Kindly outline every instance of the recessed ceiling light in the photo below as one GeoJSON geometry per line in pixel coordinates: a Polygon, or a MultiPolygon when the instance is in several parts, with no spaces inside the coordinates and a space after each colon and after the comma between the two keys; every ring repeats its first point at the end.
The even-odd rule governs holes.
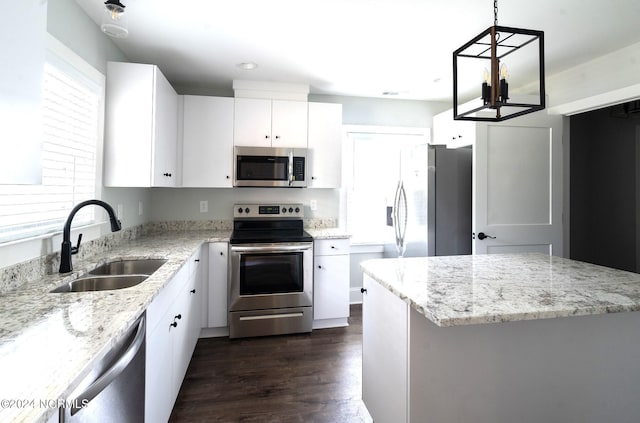
{"type": "Polygon", "coordinates": [[[252,70],[256,68],[257,68],[258,65],[256,63],[252,62],[241,62],[243,63],[238,63],[236,66],[241,69],[246,70],[252,70]]]}

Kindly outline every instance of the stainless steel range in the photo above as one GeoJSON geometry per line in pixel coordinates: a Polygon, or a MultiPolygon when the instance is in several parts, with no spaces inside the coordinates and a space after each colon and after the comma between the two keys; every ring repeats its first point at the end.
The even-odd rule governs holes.
{"type": "Polygon", "coordinates": [[[312,327],[313,281],[313,239],[303,228],[303,204],[238,204],[234,206],[234,227],[230,242],[229,318],[230,338],[306,332],[310,332],[312,327]]]}

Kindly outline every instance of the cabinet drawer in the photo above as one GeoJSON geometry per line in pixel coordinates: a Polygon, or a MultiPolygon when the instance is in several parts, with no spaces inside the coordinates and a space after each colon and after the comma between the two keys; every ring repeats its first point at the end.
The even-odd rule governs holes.
{"type": "Polygon", "coordinates": [[[164,287],[156,298],[152,302],[147,309],[147,327],[148,331],[153,330],[160,321],[180,292],[186,282],[189,270],[188,264],[185,264],[173,277],[169,283],[164,287]]]}
{"type": "Polygon", "coordinates": [[[334,255],[349,254],[349,249],[350,243],[348,237],[343,239],[337,239],[315,240],[314,243],[314,255],[318,256],[321,255],[334,255]]]}

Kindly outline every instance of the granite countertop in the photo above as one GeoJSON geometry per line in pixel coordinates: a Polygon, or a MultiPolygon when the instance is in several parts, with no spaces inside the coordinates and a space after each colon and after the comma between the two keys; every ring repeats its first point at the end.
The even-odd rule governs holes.
{"type": "Polygon", "coordinates": [[[350,236],[345,230],[335,227],[330,228],[305,228],[306,231],[316,239],[320,240],[325,239],[337,239],[350,238],[350,236]]]}
{"type": "Polygon", "coordinates": [[[507,254],[495,255],[458,256],[369,260],[362,263],[363,271],[435,324],[441,327],[600,314],[640,310],[640,274],[623,271],[567,259],[539,254],[507,254]]]}
{"type": "Polygon", "coordinates": [[[0,296],[0,406],[0,422],[44,422],[57,411],[56,401],[69,395],[91,368],[130,327],[194,252],[205,242],[229,241],[230,231],[218,230],[197,231],[177,231],[159,235],[149,235],[116,247],[101,255],[73,261],[74,273],[63,277],[57,273],[25,284],[20,288],[0,296]],[[146,280],[137,286],[120,290],[78,293],[48,293],[51,289],[76,277],[106,261],[123,258],[166,258],[167,262],[146,280]]]}

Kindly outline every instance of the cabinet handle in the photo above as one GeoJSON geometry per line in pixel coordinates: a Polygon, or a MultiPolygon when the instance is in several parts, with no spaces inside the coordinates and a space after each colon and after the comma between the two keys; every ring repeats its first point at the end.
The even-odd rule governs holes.
{"type": "Polygon", "coordinates": [[[269,135],[265,135],[265,139],[269,139],[270,138],[269,135]]]}
{"type": "Polygon", "coordinates": [[[222,252],[220,252],[220,256],[224,256],[224,253],[222,252]]]}
{"type": "Polygon", "coordinates": [[[320,265],[318,265],[318,269],[322,269],[322,266],[320,265]]]}
{"type": "Polygon", "coordinates": [[[277,135],[276,134],[275,139],[280,139],[279,135],[277,135]]]}
{"type": "Polygon", "coordinates": [[[312,176],[311,179],[314,180],[317,178],[314,176],[312,176]]]}
{"type": "Polygon", "coordinates": [[[170,327],[175,327],[173,328],[177,327],[177,322],[174,321],[174,322],[170,324],[170,327]]]}
{"type": "Polygon", "coordinates": [[[193,261],[197,262],[200,262],[200,259],[196,259],[193,261]]]}
{"type": "Polygon", "coordinates": [[[336,249],[336,247],[332,245],[331,248],[332,249],[336,249]]]}
{"type": "Polygon", "coordinates": [[[193,294],[197,293],[196,292],[196,289],[192,289],[190,292],[193,294]]]}
{"type": "Polygon", "coordinates": [[[230,176],[228,175],[226,175],[226,179],[230,179],[230,176]]]}
{"type": "Polygon", "coordinates": [[[174,319],[176,319],[180,320],[182,318],[181,314],[179,314],[175,316],[174,319]]]}
{"type": "Polygon", "coordinates": [[[363,288],[362,287],[360,291],[363,295],[364,294],[367,292],[367,289],[363,288]]]}
{"type": "Polygon", "coordinates": [[[163,175],[167,177],[171,177],[173,175],[170,173],[164,173],[163,175]]]}

